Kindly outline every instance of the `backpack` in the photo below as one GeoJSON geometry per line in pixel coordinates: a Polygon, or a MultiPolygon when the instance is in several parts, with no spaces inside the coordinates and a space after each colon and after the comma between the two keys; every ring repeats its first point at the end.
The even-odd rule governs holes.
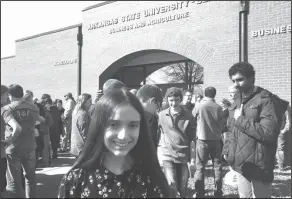
{"type": "Polygon", "coordinates": [[[272,93],[269,91],[264,89],[262,92],[262,97],[271,97],[272,100],[275,106],[277,120],[280,125],[281,126],[283,118],[284,118],[283,116],[287,110],[288,108],[289,102],[272,93]]]}

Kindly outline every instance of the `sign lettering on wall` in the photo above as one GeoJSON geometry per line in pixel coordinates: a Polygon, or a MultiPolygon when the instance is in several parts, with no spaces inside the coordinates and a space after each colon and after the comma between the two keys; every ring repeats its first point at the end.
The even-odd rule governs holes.
{"type": "Polygon", "coordinates": [[[77,63],[77,59],[71,59],[73,60],[68,60],[58,61],[54,62],[54,66],[65,65],[77,63]]]}
{"type": "Polygon", "coordinates": [[[111,34],[130,30],[145,27],[168,22],[182,19],[190,17],[190,12],[183,12],[175,14],[171,14],[172,11],[178,10],[182,10],[192,5],[197,5],[208,2],[210,1],[181,1],[179,2],[174,2],[171,4],[143,10],[143,11],[126,15],[127,16],[117,17],[112,19],[101,21],[95,23],[89,24],[88,30],[90,31],[101,28],[107,27],[111,27],[109,34],[111,34]],[[154,19],[149,19],[149,17],[158,16],[164,13],[168,13],[168,15],[154,19]],[[134,22],[130,24],[124,25],[122,24],[126,22],[134,22]],[[133,21],[137,20],[142,20],[143,21],[135,22],[133,21]],[[120,24],[122,26],[116,26],[120,24]]]}
{"type": "Polygon", "coordinates": [[[289,25],[285,25],[272,28],[262,29],[254,31],[252,31],[252,37],[266,36],[271,35],[290,33],[289,32],[291,33],[291,24],[289,25]]]}

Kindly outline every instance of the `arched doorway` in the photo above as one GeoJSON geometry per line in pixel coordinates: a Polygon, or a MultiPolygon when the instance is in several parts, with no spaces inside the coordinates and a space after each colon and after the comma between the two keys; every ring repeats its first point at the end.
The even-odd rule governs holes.
{"type": "Polygon", "coordinates": [[[99,82],[100,88],[107,79],[113,78],[117,79],[123,82],[130,88],[134,88],[138,89],[141,85],[146,84],[155,84],[161,88],[164,93],[167,88],[171,86],[175,86],[184,89],[188,89],[193,90],[195,84],[203,84],[203,67],[197,63],[190,59],[186,57],[173,52],[162,50],[144,50],[138,52],[132,53],[123,57],[112,64],[100,75],[99,82]],[[151,74],[154,78],[150,78],[151,74]],[[162,78],[165,81],[161,81],[162,78]]]}

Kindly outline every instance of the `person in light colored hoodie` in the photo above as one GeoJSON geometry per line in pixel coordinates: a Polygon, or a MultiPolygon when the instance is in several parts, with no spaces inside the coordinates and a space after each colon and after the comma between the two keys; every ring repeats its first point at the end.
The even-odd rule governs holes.
{"type": "Polygon", "coordinates": [[[64,112],[64,136],[61,148],[63,152],[64,151],[68,151],[68,147],[70,152],[71,131],[72,125],[72,113],[76,104],[76,103],[72,95],[72,93],[68,92],[70,93],[65,94],[64,98],[65,98],[66,103],[64,107],[65,111],[64,112]]]}

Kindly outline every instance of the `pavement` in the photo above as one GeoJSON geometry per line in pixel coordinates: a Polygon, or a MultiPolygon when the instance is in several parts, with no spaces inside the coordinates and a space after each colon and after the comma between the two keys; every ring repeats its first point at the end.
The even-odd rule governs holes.
{"type": "Polygon", "coordinates": [[[52,166],[44,168],[37,168],[36,170],[37,186],[37,192],[36,194],[37,198],[57,198],[59,189],[60,183],[63,177],[69,170],[73,164],[74,162],[74,157],[73,157],[68,153],[66,153],[58,152],[58,159],[51,160],[52,166]]]}

